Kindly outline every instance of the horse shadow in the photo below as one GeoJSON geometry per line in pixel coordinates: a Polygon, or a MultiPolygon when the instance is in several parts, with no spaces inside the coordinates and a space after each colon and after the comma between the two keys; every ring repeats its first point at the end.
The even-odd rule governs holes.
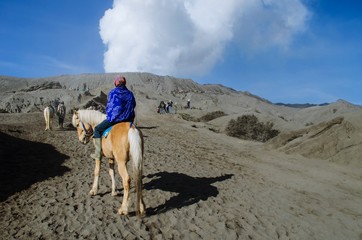
{"type": "Polygon", "coordinates": [[[147,129],[148,130],[152,129],[156,129],[160,126],[147,126],[149,127],[143,126],[137,126],[138,129],[147,129]]]}
{"type": "MultiPolygon", "coordinates": [[[[156,129],[160,126],[147,126],[149,127],[145,126],[137,126],[138,129],[143,130],[149,130],[156,129]]],[[[144,138],[148,138],[148,137],[142,130],[142,134],[144,138]]]]}
{"type": "Polygon", "coordinates": [[[55,149],[52,145],[43,143],[29,141],[22,139],[0,132],[0,202],[2,202],[12,195],[28,188],[33,184],[47,179],[53,177],[60,176],[71,169],[62,165],[65,160],[69,158],[67,155],[62,154],[55,149]]]}
{"type": "Polygon", "coordinates": [[[167,212],[168,211],[176,208],[180,208],[194,204],[202,200],[206,200],[210,197],[216,197],[219,192],[217,187],[210,185],[216,182],[224,181],[231,178],[234,174],[229,174],[216,177],[209,177],[211,178],[203,177],[193,177],[182,173],[172,172],[159,172],[161,173],[150,174],[145,177],[151,178],[155,178],[149,182],[144,185],[144,189],[148,190],[157,189],[164,191],[173,192],[179,193],[169,199],[163,204],[156,207],[147,209],[147,215],[154,215],[167,212]]]}

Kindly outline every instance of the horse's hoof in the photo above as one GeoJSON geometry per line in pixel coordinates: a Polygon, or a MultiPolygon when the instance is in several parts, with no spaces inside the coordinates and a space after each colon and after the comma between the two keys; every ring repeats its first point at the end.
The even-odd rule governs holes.
{"type": "Polygon", "coordinates": [[[89,193],[90,196],[95,196],[97,193],[97,191],[91,190],[89,193]]]}
{"type": "Polygon", "coordinates": [[[122,209],[121,207],[118,211],[118,214],[121,215],[128,215],[128,211],[122,210],[122,209]]]}
{"type": "Polygon", "coordinates": [[[147,215],[146,214],[146,211],[144,207],[141,207],[138,215],[143,216],[147,215]]]}

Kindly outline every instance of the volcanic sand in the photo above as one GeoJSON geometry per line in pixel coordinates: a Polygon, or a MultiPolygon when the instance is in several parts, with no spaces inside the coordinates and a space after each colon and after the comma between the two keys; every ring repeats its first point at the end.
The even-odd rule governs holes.
{"type": "MultiPolygon", "coordinates": [[[[78,142],[76,132],[71,127],[61,130],[53,126],[53,131],[44,131],[45,125],[41,112],[24,114],[0,114],[0,141],[1,147],[0,190],[0,239],[362,239],[362,179],[361,170],[316,159],[312,159],[265,149],[261,143],[239,140],[181,120],[175,115],[161,115],[145,117],[138,120],[137,124],[143,132],[145,141],[144,176],[144,198],[148,214],[141,219],[134,215],[134,189],[131,190],[130,216],[121,216],[117,214],[122,198],[122,185],[117,172],[118,196],[112,197],[106,159],[102,163],[98,195],[93,197],[88,195],[93,180],[94,162],[88,155],[94,150],[92,145],[83,145],[78,142]]],[[[71,115],[67,115],[66,122],[68,127],[71,115]]]]}

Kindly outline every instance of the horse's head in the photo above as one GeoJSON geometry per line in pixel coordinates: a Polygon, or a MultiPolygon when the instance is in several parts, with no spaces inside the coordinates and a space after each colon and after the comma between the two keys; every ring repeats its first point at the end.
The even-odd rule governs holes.
{"type": "Polygon", "coordinates": [[[89,124],[85,123],[79,119],[79,116],[77,111],[74,111],[72,119],[72,123],[73,125],[77,130],[78,138],[81,143],[86,144],[90,141],[91,135],[92,137],[93,131],[92,126],[89,124]]]}

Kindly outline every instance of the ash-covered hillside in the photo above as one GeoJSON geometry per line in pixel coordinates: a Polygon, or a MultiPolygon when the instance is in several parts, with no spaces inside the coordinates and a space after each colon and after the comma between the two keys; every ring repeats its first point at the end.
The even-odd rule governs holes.
{"type": "MultiPolygon", "coordinates": [[[[135,92],[138,101],[145,111],[154,112],[160,101],[167,101],[171,100],[176,103],[181,107],[186,105],[187,100],[190,100],[193,108],[205,111],[210,111],[223,109],[228,114],[235,114],[243,111],[243,109],[252,109],[257,104],[262,103],[270,106],[270,103],[266,100],[246,92],[241,92],[219,85],[201,85],[189,79],[181,79],[168,76],[159,76],[147,73],[124,73],[127,79],[127,86],[135,92]]],[[[9,77],[0,77],[1,100],[0,109],[4,112],[14,113],[15,112],[26,112],[41,111],[49,102],[55,98],[62,100],[69,106],[75,106],[79,105],[78,98],[80,94],[84,95],[87,91],[89,96],[98,96],[102,92],[106,95],[113,86],[114,74],[96,74],[64,75],[55,77],[34,79],[29,79],[9,77]]],[[[86,96],[83,100],[90,98],[86,96]]]]}
{"type": "MultiPolygon", "coordinates": [[[[122,73],[127,79],[127,85],[135,94],[137,101],[136,115],[140,120],[145,116],[164,117],[157,113],[156,109],[161,101],[167,102],[171,100],[177,110],[175,116],[188,121],[195,127],[208,129],[224,134],[230,121],[246,115],[254,115],[261,123],[269,123],[281,133],[265,144],[268,149],[275,149],[289,153],[298,154],[308,157],[316,157],[335,162],[347,162],[352,165],[361,165],[360,157],[362,150],[362,122],[362,108],[342,100],[325,105],[300,108],[276,105],[267,100],[246,91],[242,92],[220,85],[211,84],[201,85],[189,79],[182,79],[169,76],[160,76],[148,73],[122,73]],[[209,119],[205,118],[208,114],[218,112],[217,117],[209,119]],[[191,104],[191,108],[185,108],[188,99],[191,104]],[[205,121],[196,121],[203,118],[205,121]]],[[[113,80],[117,73],[91,74],[67,75],[45,78],[32,79],[28,78],[0,77],[0,113],[20,113],[41,112],[54,98],[64,102],[69,112],[74,108],[86,108],[90,106],[105,106],[108,92],[113,88],[113,80]]]]}
{"type": "MultiPolygon", "coordinates": [[[[219,84],[199,84],[190,79],[182,79],[169,76],[160,76],[148,73],[123,73],[127,79],[127,86],[135,93],[138,103],[137,108],[138,114],[157,114],[156,109],[161,101],[173,101],[179,110],[186,106],[187,100],[191,102],[192,115],[197,118],[214,111],[222,111],[226,115],[212,122],[220,128],[224,128],[226,123],[232,118],[247,114],[256,115],[260,120],[273,122],[276,128],[290,130],[303,128],[309,125],[317,124],[323,121],[327,121],[353,111],[361,109],[361,107],[353,105],[342,100],[328,105],[305,108],[297,108],[275,105],[267,100],[248,92],[237,91],[219,84]]],[[[68,109],[83,107],[87,107],[93,104],[105,104],[108,92],[113,88],[113,80],[117,72],[107,74],[93,74],[65,75],[46,78],[33,79],[29,78],[0,77],[0,111],[10,113],[22,112],[22,113],[42,111],[52,100],[57,99],[64,101],[68,109]]]]}

